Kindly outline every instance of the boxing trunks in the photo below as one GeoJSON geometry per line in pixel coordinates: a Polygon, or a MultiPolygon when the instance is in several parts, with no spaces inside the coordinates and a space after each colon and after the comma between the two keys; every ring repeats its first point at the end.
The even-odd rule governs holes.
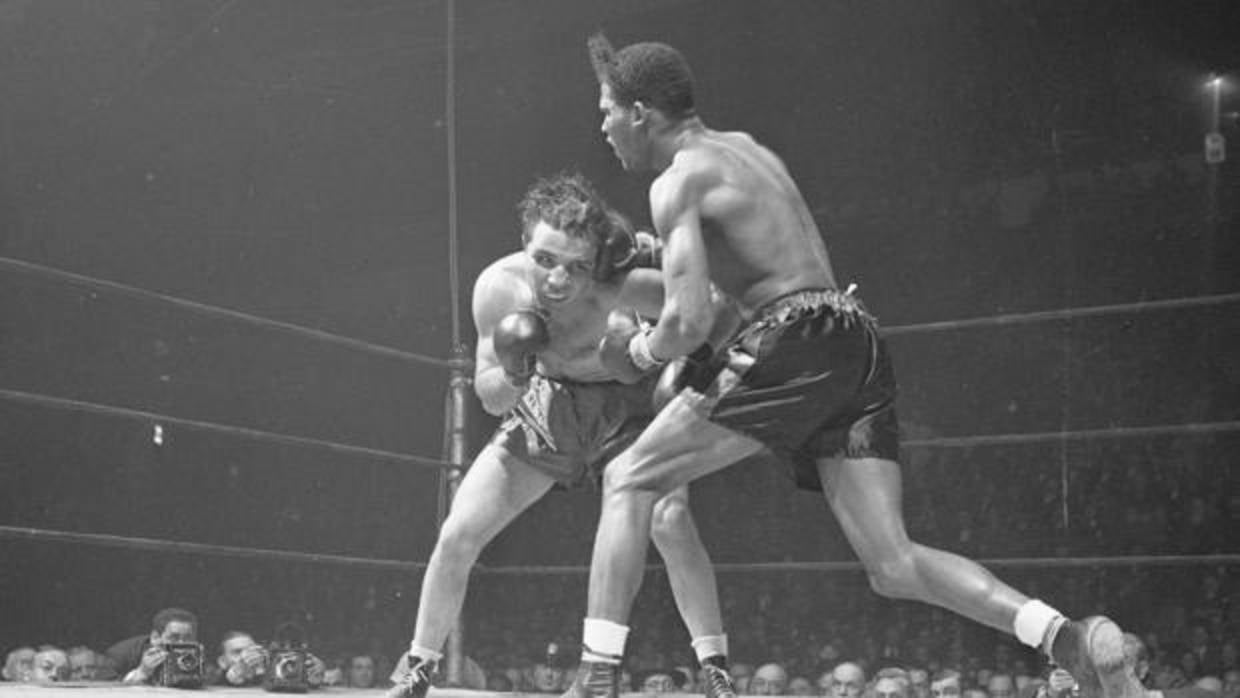
{"type": "Polygon", "coordinates": [[[697,391],[688,397],[713,422],[762,442],[775,454],[801,489],[822,490],[815,460],[824,457],[876,457],[894,460],[898,458],[898,423],[894,406],[897,389],[890,358],[874,319],[854,296],[835,290],[812,289],[783,295],[757,310],[752,320],[706,362],[690,362],[680,383],[697,391]]]}
{"type": "Polygon", "coordinates": [[[630,386],[616,382],[579,382],[553,379],[535,373],[519,402],[505,417],[490,441],[532,467],[552,477],[561,485],[574,486],[587,482],[595,483],[607,462],[632,443],[653,417],[651,397],[657,374],[630,386]]]}

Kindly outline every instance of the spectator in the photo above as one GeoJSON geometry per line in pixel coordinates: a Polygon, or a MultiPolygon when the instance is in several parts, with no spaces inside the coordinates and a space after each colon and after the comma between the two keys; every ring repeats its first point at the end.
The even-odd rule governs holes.
{"type": "Polygon", "coordinates": [[[932,678],[929,688],[931,698],[961,698],[962,690],[962,675],[957,669],[945,668],[936,673],[932,678]]]}
{"type": "Polygon", "coordinates": [[[985,687],[990,698],[1016,698],[1016,688],[1014,679],[1012,675],[1005,673],[993,673],[985,685],[985,687]]]}
{"type": "Polygon", "coordinates": [[[102,654],[89,647],[83,646],[78,646],[68,649],[69,679],[75,681],[111,681],[116,679],[116,673],[107,660],[102,654]]]}
{"type": "Polygon", "coordinates": [[[35,657],[37,653],[33,647],[24,646],[16,648],[8,653],[3,671],[3,677],[6,681],[17,682],[29,682],[33,680],[34,666],[35,657]]]}
{"type": "Polygon", "coordinates": [[[69,664],[67,655],[61,648],[46,645],[38,649],[34,659],[32,677],[33,681],[40,682],[50,682],[63,681],[69,679],[69,664]]]}
{"type": "Polygon", "coordinates": [[[807,678],[803,676],[796,676],[789,679],[786,692],[787,695],[802,696],[812,696],[817,695],[814,684],[807,678]]]}
{"type": "Polygon", "coordinates": [[[911,694],[911,690],[910,685],[906,678],[894,675],[887,675],[876,678],[873,687],[873,692],[874,698],[910,698],[911,694]]]}
{"type": "Polygon", "coordinates": [[[815,685],[817,690],[817,695],[824,696],[831,696],[833,693],[833,677],[831,671],[825,671],[819,674],[815,681],[815,685]]]}
{"type": "MultiPolygon", "coordinates": [[[[738,694],[743,694],[747,692],[750,680],[753,674],[753,668],[750,664],[737,662],[730,665],[730,673],[733,679],[735,689],[738,694]]],[[[699,672],[699,682],[703,681],[704,677],[699,672]]]]}
{"type": "Polygon", "coordinates": [[[866,687],[866,674],[858,664],[851,662],[845,662],[836,666],[831,673],[831,697],[836,698],[860,698],[866,687]]]}
{"type": "Polygon", "coordinates": [[[647,696],[676,692],[683,686],[683,682],[680,678],[679,672],[669,669],[652,669],[637,674],[634,678],[634,689],[647,696]]]}
{"type": "Polygon", "coordinates": [[[350,657],[347,666],[346,685],[352,688],[376,688],[376,662],[372,656],[365,654],[359,654],[350,657]]]}
{"type": "Polygon", "coordinates": [[[154,615],[149,635],[138,635],[118,642],[106,650],[105,654],[125,683],[152,683],[167,654],[163,646],[173,643],[191,643],[197,641],[198,622],[195,614],[180,608],[164,608],[154,615]]]}
{"type": "Polygon", "coordinates": [[[564,668],[548,661],[544,658],[534,664],[530,670],[530,685],[533,692],[540,693],[561,693],[566,687],[565,680],[566,672],[564,668]]]}
{"type": "Polygon", "coordinates": [[[919,667],[910,667],[908,670],[908,677],[912,698],[930,698],[929,673],[926,669],[919,667]]]}
{"type": "Polygon", "coordinates": [[[503,693],[514,692],[515,688],[513,684],[506,674],[502,673],[498,673],[487,676],[487,686],[486,690],[490,692],[503,693]]]}
{"type": "Polygon", "coordinates": [[[788,682],[788,674],[785,668],[777,663],[771,662],[759,666],[754,672],[749,682],[747,694],[767,696],[784,695],[788,682]]]}
{"type": "Polygon", "coordinates": [[[266,650],[254,640],[250,634],[235,630],[226,632],[219,645],[220,653],[216,659],[216,669],[208,683],[216,685],[246,686],[260,684],[263,680],[267,658],[266,650]]]}
{"type": "Polygon", "coordinates": [[[1229,669],[1222,674],[1222,691],[1223,698],[1240,698],[1240,669],[1229,669]]]}

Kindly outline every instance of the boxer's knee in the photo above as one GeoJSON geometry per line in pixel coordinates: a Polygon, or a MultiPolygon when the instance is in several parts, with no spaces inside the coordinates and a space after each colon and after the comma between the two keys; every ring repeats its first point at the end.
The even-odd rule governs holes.
{"type": "Polygon", "coordinates": [[[443,562],[448,562],[462,564],[472,564],[480,554],[486,542],[485,537],[475,528],[462,521],[457,517],[449,516],[445,521],[437,540],[434,555],[443,562]]]}
{"type": "Polygon", "coordinates": [[[876,559],[864,561],[865,566],[871,588],[876,593],[886,597],[900,599],[919,598],[921,582],[915,554],[911,547],[892,551],[876,559]]]}
{"type": "Polygon", "coordinates": [[[643,494],[665,494],[664,489],[652,469],[646,466],[647,460],[627,451],[609,463],[603,474],[603,487],[605,495],[614,495],[625,496],[643,494]]]}
{"type": "Polygon", "coordinates": [[[680,497],[665,497],[656,502],[653,512],[651,534],[656,545],[661,549],[666,547],[683,545],[693,540],[696,536],[696,531],[687,500],[680,497]]]}

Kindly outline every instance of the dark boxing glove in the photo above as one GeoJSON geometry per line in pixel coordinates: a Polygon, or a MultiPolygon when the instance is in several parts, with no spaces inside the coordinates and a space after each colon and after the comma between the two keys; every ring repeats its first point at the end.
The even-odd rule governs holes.
{"type": "Polygon", "coordinates": [[[612,223],[610,233],[599,247],[595,259],[594,276],[597,281],[606,281],[618,274],[637,268],[661,268],[661,241],[651,233],[643,231],[634,232],[626,220],[618,214],[614,214],[610,216],[612,223]]]}
{"type": "Polygon", "coordinates": [[[510,381],[518,386],[527,382],[536,369],[537,353],[549,346],[550,338],[546,323],[542,316],[531,310],[519,310],[511,313],[503,317],[494,329],[492,337],[493,347],[499,361],[510,381]]]}
{"type": "Polygon", "coordinates": [[[637,337],[644,332],[634,315],[628,312],[617,310],[609,315],[607,329],[599,344],[600,362],[618,382],[629,384],[636,383],[653,371],[662,366],[662,362],[654,361],[651,356],[649,361],[643,362],[641,356],[635,361],[631,351],[631,346],[637,337]]]}
{"type": "Polygon", "coordinates": [[[685,387],[691,387],[700,392],[704,391],[713,379],[719,368],[714,361],[714,351],[710,344],[704,343],[692,353],[670,362],[662,371],[651,398],[654,411],[658,412],[685,387]]]}

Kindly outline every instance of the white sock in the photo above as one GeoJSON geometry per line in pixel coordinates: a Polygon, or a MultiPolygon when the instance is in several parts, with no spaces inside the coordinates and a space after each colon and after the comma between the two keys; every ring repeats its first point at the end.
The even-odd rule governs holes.
{"type": "Polygon", "coordinates": [[[419,645],[415,642],[411,642],[409,653],[410,654],[431,662],[439,662],[443,657],[442,653],[431,650],[419,645]]]}
{"type": "Polygon", "coordinates": [[[720,656],[727,657],[728,653],[727,634],[721,634],[719,635],[702,636],[692,639],[691,644],[696,654],[699,663],[703,663],[706,658],[713,656],[720,656]]]}
{"type": "Polygon", "coordinates": [[[1048,639],[1048,632],[1059,625],[1065,618],[1063,614],[1039,600],[1031,599],[1021,606],[1018,610],[1013,622],[1014,633],[1021,642],[1036,649],[1042,648],[1044,641],[1048,639]]]}
{"type": "Polygon", "coordinates": [[[629,627],[602,619],[585,618],[583,627],[582,661],[599,662],[614,664],[619,664],[623,657],[625,645],[629,631],[629,627]]]}

